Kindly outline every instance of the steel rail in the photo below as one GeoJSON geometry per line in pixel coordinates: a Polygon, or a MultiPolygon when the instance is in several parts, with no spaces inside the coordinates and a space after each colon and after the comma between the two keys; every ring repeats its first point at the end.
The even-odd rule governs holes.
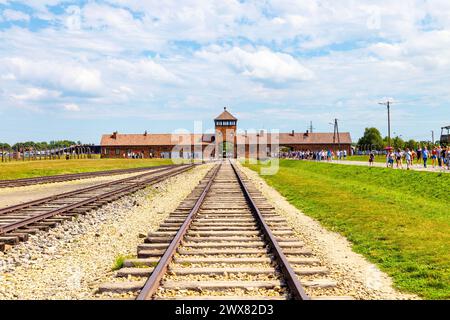
{"type": "Polygon", "coordinates": [[[27,208],[33,205],[41,204],[50,201],[66,197],[77,194],[91,191],[120,183],[137,179],[144,177],[150,174],[158,173],[166,171],[178,166],[170,166],[172,167],[167,167],[154,170],[150,172],[138,175],[131,177],[121,179],[107,182],[84,188],[59,194],[46,197],[23,203],[6,207],[0,209],[0,214],[4,214],[21,209],[27,208]]]}
{"type": "MultiPolygon", "coordinates": [[[[133,184],[124,186],[124,187],[110,191],[104,193],[75,203],[27,218],[6,225],[0,226],[0,235],[11,231],[45,219],[71,210],[102,199],[126,192],[130,193],[141,188],[148,186],[149,184],[153,184],[170,177],[179,174],[192,168],[195,165],[187,165],[175,170],[175,171],[163,173],[162,175],[150,178],[142,181],[138,181],[133,184]]],[[[163,169],[156,172],[174,169],[170,168],[168,169],[163,169]]],[[[125,182],[129,178],[118,181],[125,182]]],[[[146,173],[145,175],[156,173],[152,172],[150,173],[146,173]]],[[[114,184],[119,183],[116,180],[114,184]]]]}
{"type": "Polygon", "coordinates": [[[150,300],[158,288],[163,277],[176,252],[177,249],[204,201],[217,174],[222,164],[219,164],[214,170],[207,184],[183,223],[170,243],[168,247],[152,272],[151,276],[147,279],[136,300],[150,300]]]}
{"type": "Polygon", "coordinates": [[[230,163],[238,179],[240,185],[244,191],[245,196],[248,201],[256,219],[263,233],[264,237],[268,243],[272,253],[274,254],[276,260],[287,283],[287,285],[291,294],[295,300],[310,300],[310,297],[306,293],[298,278],[283,252],[274,235],[257,206],[245,184],[235,164],[230,161],[230,163]]]}
{"type": "Polygon", "coordinates": [[[162,165],[160,166],[137,168],[106,170],[99,171],[57,175],[26,178],[16,179],[0,180],[0,188],[7,187],[15,187],[31,185],[49,183],[62,182],[88,178],[93,177],[98,177],[103,176],[124,174],[144,171],[157,169],[172,166],[174,165],[162,165]]]}

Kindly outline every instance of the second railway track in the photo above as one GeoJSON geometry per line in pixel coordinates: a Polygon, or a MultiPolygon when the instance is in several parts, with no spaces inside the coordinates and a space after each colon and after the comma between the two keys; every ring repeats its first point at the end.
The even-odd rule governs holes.
{"type": "Polygon", "coordinates": [[[0,188],[7,188],[27,186],[31,185],[64,182],[92,178],[105,176],[109,176],[125,174],[136,173],[168,167],[171,165],[163,165],[161,166],[149,167],[122,169],[99,171],[68,174],[55,175],[49,176],[43,176],[31,178],[25,178],[10,180],[0,180],[0,188]]]}
{"type": "Polygon", "coordinates": [[[117,281],[100,285],[99,293],[117,293],[140,300],[157,299],[296,299],[307,300],[311,298],[332,299],[349,297],[336,297],[330,294],[336,286],[336,281],[326,278],[327,269],[321,266],[321,262],[306,248],[304,243],[296,237],[293,231],[256,188],[243,178],[237,166],[228,162],[215,166],[192,192],[165,221],[156,232],[149,233],[144,243],[138,247],[137,258],[124,261],[123,266],[117,273],[117,281]]]}
{"type": "Polygon", "coordinates": [[[0,251],[4,251],[7,245],[14,245],[27,240],[30,234],[33,234],[40,230],[45,230],[56,225],[65,220],[71,219],[77,215],[84,214],[105,204],[113,201],[121,197],[186,171],[195,165],[180,165],[178,166],[164,166],[139,175],[99,184],[69,192],[59,194],[7,207],[0,209],[0,251]]]}

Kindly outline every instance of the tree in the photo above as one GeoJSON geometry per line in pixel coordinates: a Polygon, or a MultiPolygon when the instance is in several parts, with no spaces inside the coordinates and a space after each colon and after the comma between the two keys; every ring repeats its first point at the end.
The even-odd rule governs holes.
{"type": "Polygon", "coordinates": [[[21,149],[28,150],[31,148],[34,150],[45,150],[61,148],[65,147],[69,147],[76,144],[74,141],[66,140],[60,140],[56,141],[50,141],[49,143],[45,142],[36,142],[32,141],[22,142],[18,142],[11,147],[15,150],[21,149]]]}
{"type": "Polygon", "coordinates": [[[9,149],[11,148],[9,144],[7,143],[1,143],[0,141],[0,149],[9,149]]]}
{"type": "Polygon", "coordinates": [[[405,147],[409,148],[411,150],[415,150],[417,146],[418,143],[415,140],[411,139],[406,142],[405,143],[405,147]]]}
{"type": "Polygon", "coordinates": [[[405,149],[405,144],[404,140],[397,136],[392,139],[392,144],[393,148],[398,149],[405,149]]]}
{"type": "Polygon", "coordinates": [[[383,149],[384,145],[382,137],[379,130],[376,128],[373,127],[369,128],[365,128],[364,136],[360,138],[358,142],[358,145],[362,146],[363,145],[368,145],[372,146],[373,149],[379,149],[377,150],[383,149]]]}

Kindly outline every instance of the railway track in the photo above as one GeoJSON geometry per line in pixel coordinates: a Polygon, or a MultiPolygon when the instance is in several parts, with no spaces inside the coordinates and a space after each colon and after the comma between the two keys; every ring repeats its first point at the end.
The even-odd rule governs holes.
{"type": "Polygon", "coordinates": [[[0,209],[0,251],[4,251],[7,245],[14,245],[27,240],[30,234],[33,234],[40,230],[47,230],[66,220],[69,220],[78,215],[84,214],[105,204],[114,201],[121,197],[191,169],[195,165],[191,165],[168,166],[160,167],[151,171],[131,177],[99,184],[88,187],[11,206],[0,209]]]}
{"type": "Polygon", "coordinates": [[[247,180],[242,177],[238,168],[232,163],[225,162],[214,167],[193,191],[161,225],[156,232],[150,232],[145,240],[137,249],[137,258],[124,261],[123,266],[116,274],[117,278],[112,282],[102,284],[97,291],[101,294],[116,294],[122,297],[133,297],[139,300],[157,299],[296,299],[307,300],[313,298],[327,299],[348,298],[333,296],[333,290],[336,286],[336,282],[326,277],[327,269],[321,266],[320,260],[315,257],[296,236],[285,220],[276,213],[273,208],[256,188],[247,180]]]}
{"type": "Polygon", "coordinates": [[[172,166],[170,165],[161,165],[163,166],[145,167],[141,168],[121,169],[79,173],[37,177],[33,178],[26,178],[10,180],[0,180],[0,188],[5,188],[26,186],[31,185],[70,181],[104,176],[108,176],[142,172],[152,170],[156,170],[162,168],[172,166]]]}

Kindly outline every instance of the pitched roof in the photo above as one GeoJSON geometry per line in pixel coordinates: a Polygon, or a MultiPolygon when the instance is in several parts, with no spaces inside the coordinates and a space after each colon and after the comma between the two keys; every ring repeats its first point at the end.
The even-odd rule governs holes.
{"type": "Polygon", "coordinates": [[[236,118],[232,115],[226,110],[226,107],[225,107],[223,112],[217,117],[213,120],[237,120],[237,118],[236,118]]]}
{"type": "Polygon", "coordinates": [[[163,146],[167,145],[170,146],[174,146],[180,144],[187,145],[196,143],[199,144],[208,144],[208,137],[201,134],[133,134],[118,134],[118,132],[115,136],[110,134],[103,134],[100,142],[101,146],[163,146]]]}
{"type": "MultiPolygon", "coordinates": [[[[278,138],[278,143],[281,145],[289,145],[322,144],[333,144],[333,133],[293,133],[279,133],[278,138]]],[[[265,132],[264,131],[263,135],[257,135],[256,133],[242,134],[237,135],[238,142],[242,143],[245,141],[246,144],[254,144],[258,140],[262,140],[266,139],[267,143],[271,143],[273,134],[265,132]]],[[[339,139],[341,144],[351,144],[352,142],[351,137],[349,132],[343,132],[339,134],[339,139]]],[[[338,141],[337,136],[334,143],[337,145],[338,141]]],[[[275,140],[275,137],[272,139],[275,140]]]]}
{"type": "MultiPolygon", "coordinates": [[[[182,142],[185,144],[199,144],[206,145],[214,141],[214,134],[138,134],[117,134],[115,136],[110,134],[104,134],[101,139],[101,146],[174,146],[182,142]]],[[[296,145],[319,144],[333,144],[333,133],[304,133],[279,133],[278,143],[281,145],[296,145]]],[[[255,133],[241,134],[237,134],[238,143],[254,144],[258,141],[263,141],[266,139],[267,143],[275,142],[275,137],[272,138],[273,134],[265,132],[261,137],[255,133]]],[[[344,132],[339,134],[340,144],[352,144],[350,133],[344,132]]],[[[339,143],[336,138],[335,144],[339,143]]]]}

